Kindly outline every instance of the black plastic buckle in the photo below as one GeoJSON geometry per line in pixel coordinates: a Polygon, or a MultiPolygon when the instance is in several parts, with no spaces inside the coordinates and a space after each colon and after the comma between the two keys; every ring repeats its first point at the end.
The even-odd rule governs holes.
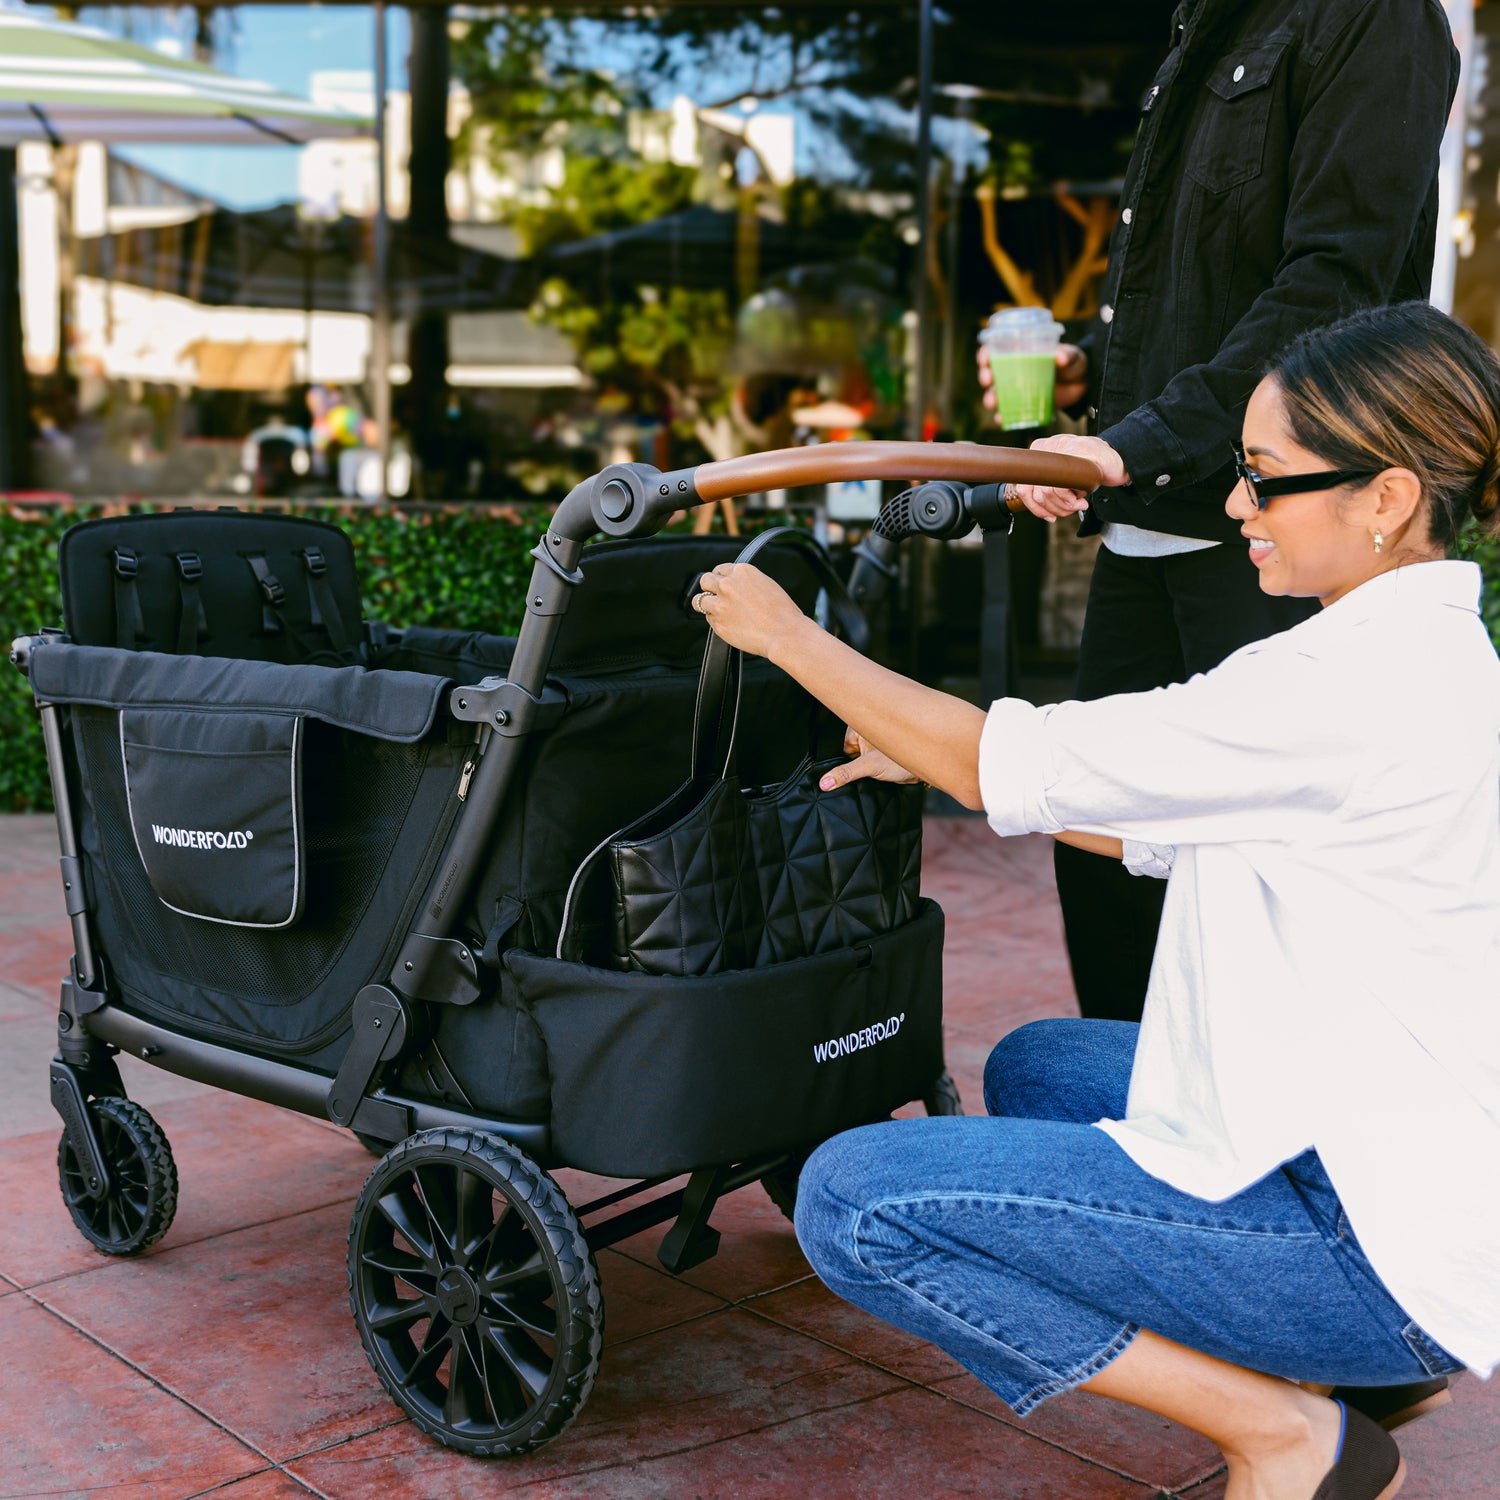
{"type": "Polygon", "coordinates": [[[132,579],[136,577],[138,572],[138,556],[133,550],[116,547],[114,551],[114,565],[117,576],[123,579],[132,579]]]}
{"type": "Polygon", "coordinates": [[[200,555],[195,552],[182,552],[174,555],[183,581],[188,582],[198,582],[201,578],[203,569],[200,555]]]}
{"type": "Polygon", "coordinates": [[[320,548],[314,546],[303,549],[303,555],[309,573],[315,577],[322,577],[327,571],[327,564],[320,548]]]}
{"type": "Polygon", "coordinates": [[[279,608],[286,600],[286,591],[278,578],[273,574],[269,573],[257,580],[267,603],[274,608],[279,608]]]}

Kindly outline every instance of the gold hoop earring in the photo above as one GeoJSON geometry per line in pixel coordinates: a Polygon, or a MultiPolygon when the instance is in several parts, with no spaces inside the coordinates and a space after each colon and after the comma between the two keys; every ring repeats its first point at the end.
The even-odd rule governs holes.
{"type": "Polygon", "coordinates": [[[1383,533],[1378,530],[1374,533],[1373,542],[1374,552],[1378,554],[1383,551],[1384,541],[1383,533]]]}

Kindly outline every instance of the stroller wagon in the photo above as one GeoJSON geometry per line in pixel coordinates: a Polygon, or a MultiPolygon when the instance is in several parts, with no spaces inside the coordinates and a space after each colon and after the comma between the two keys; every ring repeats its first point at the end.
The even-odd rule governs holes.
{"type": "MultiPolygon", "coordinates": [[[[40,708],[76,956],[62,993],[50,1092],[65,1124],[58,1155],[61,1193],[79,1231],[102,1252],[128,1256],[160,1240],[174,1216],[178,1184],[168,1142],[148,1112],[126,1098],[114,1057],[124,1050],[166,1070],[345,1125],[381,1156],[354,1207],[347,1259],[351,1305],[366,1352],[384,1388],[424,1431],[469,1454],[518,1454],[557,1436],[585,1401],[599,1364],[603,1313],[593,1252],[650,1225],[673,1221],[658,1254],[669,1271],[688,1269],[718,1248],[710,1217],[720,1196],[758,1180],[789,1211],[801,1159],[826,1137],[920,1099],[936,1112],[958,1108],[941,1059],[941,912],[919,901],[906,921],[766,966],[682,974],[622,969],[584,941],[564,942],[572,877],[600,841],[671,794],[695,714],[705,623],[689,607],[699,574],[734,554],[714,538],[652,538],[679,507],[751,491],[858,476],[939,480],[892,502],[866,546],[854,592],[870,594],[904,533],[954,534],[980,520],[1009,524],[999,480],[1096,483],[1093,466],[1056,456],[968,445],[866,443],[768,453],[673,473],[615,464],[574,489],[537,545],[524,623],[516,637],[363,623],[351,548],[336,527],[272,514],[182,512],[85,522],[64,536],[60,559],[66,627],[14,643],[40,708]],[[547,1169],[562,1166],[632,1180],[574,1208],[547,1169]]],[[[812,705],[784,674],[758,661],[744,664],[737,777],[772,784],[807,748],[812,705]]],[[[807,608],[843,589],[815,549],[771,547],[760,562],[807,608]]]]}

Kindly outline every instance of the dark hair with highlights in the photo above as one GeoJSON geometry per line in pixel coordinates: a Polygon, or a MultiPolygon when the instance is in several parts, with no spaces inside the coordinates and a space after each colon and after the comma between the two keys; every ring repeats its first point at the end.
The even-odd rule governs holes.
{"type": "Polygon", "coordinates": [[[1427,303],[1415,301],[1363,311],[1299,336],[1266,370],[1280,387],[1288,429],[1298,445],[1325,460],[1331,469],[1374,470],[1399,467],[1412,471],[1421,484],[1432,543],[1447,548],[1471,516],[1494,530],[1500,497],[1500,359],[1474,332],[1427,303]]]}

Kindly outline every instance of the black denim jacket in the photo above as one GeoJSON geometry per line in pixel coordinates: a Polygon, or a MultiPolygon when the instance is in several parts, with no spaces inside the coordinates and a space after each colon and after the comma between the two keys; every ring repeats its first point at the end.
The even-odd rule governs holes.
{"type": "Polygon", "coordinates": [[[1133,483],[1095,494],[1081,531],[1115,521],[1195,538],[1239,540],[1238,526],[1222,510],[1235,478],[1227,457],[1248,400],[1269,358],[1302,330],[1367,305],[1427,296],[1433,265],[1439,147],[1459,77],[1459,59],[1437,0],[1201,0],[1181,7],[1173,20],[1174,45],[1143,101],[1140,133],[1126,176],[1099,316],[1089,339],[1092,393],[1100,435],[1121,454],[1133,483]]]}

